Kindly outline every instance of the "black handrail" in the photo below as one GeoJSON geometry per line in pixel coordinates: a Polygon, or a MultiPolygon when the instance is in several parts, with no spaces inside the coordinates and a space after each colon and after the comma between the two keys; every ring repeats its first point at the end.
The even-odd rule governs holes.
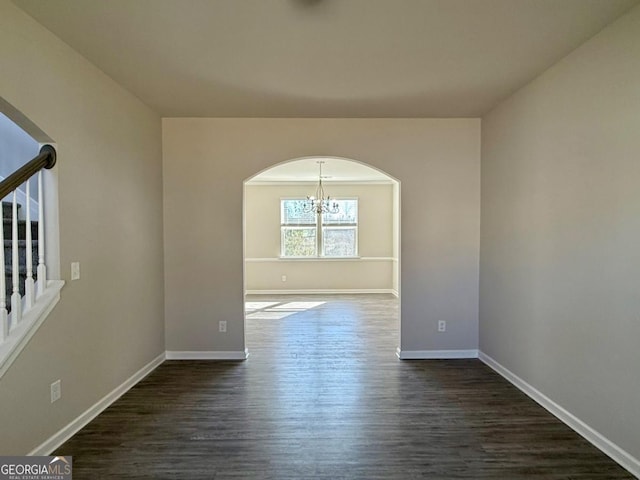
{"type": "Polygon", "coordinates": [[[15,190],[43,168],[48,169],[52,168],[56,162],[56,151],[54,147],[50,145],[43,145],[40,150],[40,153],[34,158],[7,177],[0,184],[0,199],[2,199],[15,190]]]}

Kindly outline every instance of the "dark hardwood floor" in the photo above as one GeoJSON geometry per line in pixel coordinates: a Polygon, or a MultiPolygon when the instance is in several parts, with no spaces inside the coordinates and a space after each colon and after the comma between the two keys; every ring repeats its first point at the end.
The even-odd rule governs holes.
{"type": "Polygon", "coordinates": [[[74,457],[74,479],[301,479],[564,479],[631,479],[635,478],[478,360],[399,361],[394,354],[398,341],[397,300],[385,294],[364,296],[250,297],[246,339],[251,356],[246,362],[167,361],[55,452],[74,457]]]}

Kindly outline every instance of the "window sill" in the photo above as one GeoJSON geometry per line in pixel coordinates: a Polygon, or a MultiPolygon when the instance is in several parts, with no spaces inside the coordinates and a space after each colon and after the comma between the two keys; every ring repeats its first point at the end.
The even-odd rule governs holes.
{"type": "Polygon", "coordinates": [[[355,256],[351,257],[261,257],[249,257],[245,258],[245,262],[250,263],[260,263],[283,262],[339,262],[360,261],[375,262],[373,261],[382,262],[390,262],[397,261],[397,259],[393,257],[374,257],[355,256]]]}
{"type": "Polygon", "coordinates": [[[277,260],[286,261],[345,261],[349,261],[360,260],[363,258],[359,256],[341,257],[288,257],[280,256],[277,260]]]}

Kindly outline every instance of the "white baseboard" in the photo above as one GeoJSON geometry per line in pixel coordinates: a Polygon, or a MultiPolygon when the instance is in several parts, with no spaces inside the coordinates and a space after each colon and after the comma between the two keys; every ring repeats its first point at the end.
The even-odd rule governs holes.
{"type": "Polygon", "coordinates": [[[327,295],[334,294],[395,294],[397,297],[397,293],[392,289],[293,289],[287,290],[281,289],[283,290],[246,290],[246,295],[308,295],[323,294],[327,295]]]}
{"type": "Polygon", "coordinates": [[[74,435],[95,418],[114,402],[162,363],[166,360],[164,352],[158,356],[140,369],[119,386],[113,390],[87,410],[69,424],[33,450],[27,454],[33,456],[48,455],[74,435]]]}
{"type": "Polygon", "coordinates": [[[637,459],[558,404],[531,385],[489,356],[480,351],[478,356],[480,360],[506,379],[556,417],[579,434],[596,447],[634,475],[640,479],[640,459],[637,459]]]}
{"type": "Polygon", "coordinates": [[[166,360],[243,360],[247,359],[249,355],[248,350],[242,351],[166,351],[166,360]]]}
{"type": "Polygon", "coordinates": [[[467,350],[431,350],[409,351],[398,348],[396,354],[400,360],[438,359],[461,359],[478,358],[478,350],[473,349],[467,350]]]}

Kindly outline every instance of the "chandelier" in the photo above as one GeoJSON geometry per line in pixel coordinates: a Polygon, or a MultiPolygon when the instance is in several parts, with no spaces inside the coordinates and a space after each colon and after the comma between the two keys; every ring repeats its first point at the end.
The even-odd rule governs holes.
{"type": "Polygon", "coordinates": [[[303,212],[308,214],[312,212],[319,215],[324,213],[329,214],[334,214],[339,212],[339,206],[338,202],[332,200],[329,196],[325,194],[322,182],[323,177],[322,174],[322,166],[325,162],[321,160],[316,162],[319,166],[319,178],[317,187],[314,196],[307,196],[306,200],[303,205],[303,212]]]}

